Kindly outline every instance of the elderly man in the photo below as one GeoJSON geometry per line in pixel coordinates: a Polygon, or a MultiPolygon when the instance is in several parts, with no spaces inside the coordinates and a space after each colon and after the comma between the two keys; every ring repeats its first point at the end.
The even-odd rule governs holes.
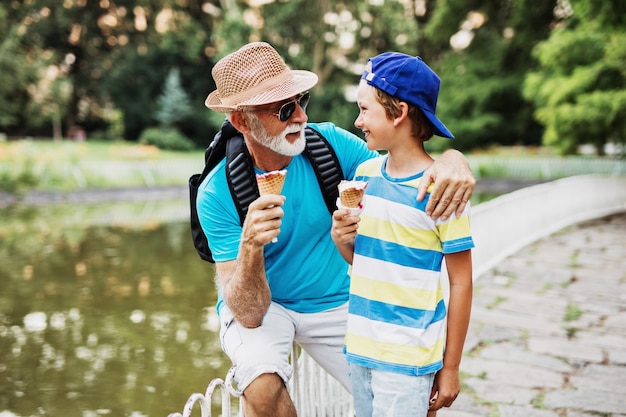
{"type": "MultiPolygon", "coordinates": [[[[358,164],[379,154],[367,149],[365,142],[331,123],[307,123],[308,90],[317,84],[318,77],[310,71],[289,69],[274,48],[262,41],[246,45],[220,60],[211,71],[217,87],[204,102],[212,110],[227,114],[232,125],[241,133],[257,174],[285,169],[287,173],[281,195],[262,195],[250,204],[242,226],[227,180],[225,161],[217,165],[199,187],[197,202],[198,215],[216,263],[216,278],[218,286],[218,312],[221,324],[220,336],[223,349],[235,366],[235,380],[243,393],[245,417],[293,417],[297,414],[286,387],[292,371],[288,361],[294,339],[317,362],[350,390],[347,364],[343,352],[349,284],[348,266],[335,247],[330,235],[332,221],[310,160],[302,154],[306,144],[305,127],[310,127],[326,139],[336,154],[345,178],[352,178],[358,164]]],[[[447,151],[426,171],[418,199],[424,198],[428,182],[435,181],[427,212],[434,217],[446,217],[455,211],[462,211],[474,188],[475,181],[462,154],[456,151],[447,151]]]]}

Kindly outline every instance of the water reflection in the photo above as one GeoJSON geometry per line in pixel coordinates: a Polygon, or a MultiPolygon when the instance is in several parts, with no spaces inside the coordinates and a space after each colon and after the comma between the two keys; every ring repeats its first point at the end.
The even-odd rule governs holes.
{"type": "Polygon", "coordinates": [[[215,294],[212,265],[200,260],[192,247],[187,221],[185,200],[171,203],[168,215],[162,211],[169,202],[129,203],[95,207],[66,204],[20,209],[2,209],[0,216],[0,410],[1,416],[166,416],[169,412],[180,411],[191,392],[203,392],[211,379],[225,376],[230,363],[220,349],[217,334],[218,325],[214,310],[215,294]]]}

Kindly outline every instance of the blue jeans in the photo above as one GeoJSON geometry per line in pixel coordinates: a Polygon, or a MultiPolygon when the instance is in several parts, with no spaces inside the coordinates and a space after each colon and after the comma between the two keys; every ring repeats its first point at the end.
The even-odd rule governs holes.
{"type": "Polygon", "coordinates": [[[412,376],[376,370],[353,364],[350,364],[354,404],[357,417],[426,417],[428,410],[430,395],[435,374],[433,373],[421,376],[412,376]]]}

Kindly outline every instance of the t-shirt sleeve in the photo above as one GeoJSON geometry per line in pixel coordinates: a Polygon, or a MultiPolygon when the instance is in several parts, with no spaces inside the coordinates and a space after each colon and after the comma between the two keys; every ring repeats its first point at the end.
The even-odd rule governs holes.
{"type": "Polygon", "coordinates": [[[475,246],[471,235],[470,224],[470,214],[471,208],[468,202],[462,214],[458,217],[453,213],[449,219],[445,221],[438,220],[436,223],[436,227],[438,231],[442,245],[442,252],[446,254],[459,252],[471,249],[475,246]]]}

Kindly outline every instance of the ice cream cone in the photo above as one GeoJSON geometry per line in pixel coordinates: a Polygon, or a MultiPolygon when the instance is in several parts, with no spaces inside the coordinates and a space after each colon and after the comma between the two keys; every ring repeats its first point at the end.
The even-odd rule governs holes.
{"type": "Polygon", "coordinates": [[[361,208],[364,191],[368,183],[364,181],[350,181],[342,180],[338,186],[340,198],[341,205],[346,208],[361,208]]]}
{"type": "MultiPolygon", "coordinates": [[[[257,174],[256,178],[260,195],[274,194],[278,195],[281,194],[287,172],[287,170],[281,170],[279,171],[273,171],[262,174],[257,174]]],[[[277,238],[273,238],[271,242],[275,243],[277,242],[277,238]]]]}
{"type": "Polygon", "coordinates": [[[280,194],[282,190],[286,175],[287,171],[285,170],[281,170],[279,171],[273,171],[266,173],[262,174],[258,174],[256,177],[260,195],[273,194],[280,194]]]}

